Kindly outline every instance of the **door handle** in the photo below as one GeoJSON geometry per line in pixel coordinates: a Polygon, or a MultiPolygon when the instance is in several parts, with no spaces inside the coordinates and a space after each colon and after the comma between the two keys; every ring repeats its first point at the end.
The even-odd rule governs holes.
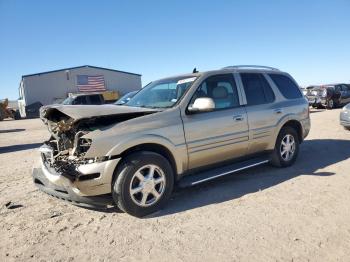
{"type": "Polygon", "coordinates": [[[276,109],[273,111],[277,114],[280,114],[284,111],[280,108],[276,109]]]}
{"type": "Polygon", "coordinates": [[[237,116],[233,116],[233,120],[238,121],[243,121],[244,119],[243,115],[235,115],[237,116]]]}

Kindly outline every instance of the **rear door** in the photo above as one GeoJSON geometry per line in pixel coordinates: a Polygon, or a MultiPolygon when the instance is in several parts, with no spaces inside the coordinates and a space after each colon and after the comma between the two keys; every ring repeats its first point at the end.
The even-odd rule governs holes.
{"type": "Polygon", "coordinates": [[[196,98],[201,97],[209,97],[213,99],[215,103],[215,110],[210,112],[204,112],[192,114],[187,113],[182,117],[188,150],[189,162],[189,169],[195,168],[217,163],[245,155],[248,147],[248,125],[246,112],[243,106],[241,106],[237,86],[233,74],[212,75],[202,82],[193,96],[190,102],[189,106],[191,106],[196,98]]]}
{"type": "Polygon", "coordinates": [[[250,140],[248,150],[248,154],[252,154],[266,150],[273,136],[274,130],[277,123],[283,113],[283,108],[276,107],[274,103],[275,99],[275,95],[264,75],[260,73],[240,73],[241,80],[246,98],[247,102],[246,109],[248,118],[249,132],[249,136],[250,140]]]}

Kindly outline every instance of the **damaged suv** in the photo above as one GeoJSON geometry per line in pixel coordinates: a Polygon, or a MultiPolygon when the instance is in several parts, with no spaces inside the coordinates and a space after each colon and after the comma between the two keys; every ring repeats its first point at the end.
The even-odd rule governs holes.
{"type": "Polygon", "coordinates": [[[70,201],[74,204],[90,207],[106,207],[113,205],[132,215],[140,217],[156,211],[168,200],[175,185],[182,187],[191,186],[216,178],[259,165],[270,163],[275,166],[286,167],[294,163],[298,155],[299,145],[308,134],[310,127],[308,102],[303,96],[296,83],[290,75],[273,68],[260,66],[231,66],[219,70],[204,72],[199,72],[167,78],[152,82],[140,91],[124,105],[83,105],[79,106],[61,105],[54,105],[41,108],[40,117],[47,126],[52,136],[40,149],[41,157],[41,167],[33,170],[34,183],[42,190],[51,195],[70,201]]]}

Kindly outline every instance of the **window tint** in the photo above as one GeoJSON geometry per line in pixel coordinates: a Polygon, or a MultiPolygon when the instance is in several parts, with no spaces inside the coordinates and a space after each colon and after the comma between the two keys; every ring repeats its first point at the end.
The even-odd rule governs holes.
{"type": "Polygon", "coordinates": [[[239,101],[237,89],[236,84],[234,78],[232,74],[226,74],[224,75],[217,75],[209,77],[200,85],[191,100],[190,105],[194,103],[195,99],[201,97],[207,97],[212,98],[215,104],[215,108],[218,109],[231,108],[239,106],[239,101]]]}
{"type": "Polygon", "coordinates": [[[101,104],[101,99],[99,95],[91,95],[93,96],[89,96],[90,104],[94,105],[98,105],[101,104]]]}
{"type": "Polygon", "coordinates": [[[302,96],[298,86],[288,77],[284,75],[278,74],[269,74],[269,75],[282,94],[285,98],[290,99],[301,98],[302,96]]]}
{"type": "Polygon", "coordinates": [[[348,86],[344,85],[341,85],[341,91],[348,91],[349,90],[348,86]]]}
{"type": "Polygon", "coordinates": [[[250,105],[256,105],[270,103],[274,101],[275,97],[275,96],[270,86],[265,78],[262,74],[252,73],[242,73],[241,76],[242,81],[247,100],[247,104],[250,105]]]}
{"type": "Polygon", "coordinates": [[[87,104],[86,97],[84,96],[78,96],[78,98],[77,96],[73,102],[74,105],[82,105],[87,104]]]}

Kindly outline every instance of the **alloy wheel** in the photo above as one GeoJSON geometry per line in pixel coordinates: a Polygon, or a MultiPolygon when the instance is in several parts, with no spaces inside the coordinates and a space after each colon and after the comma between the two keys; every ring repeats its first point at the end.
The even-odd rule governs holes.
{"type": "Polygon", "coordinates": [[[142,207],[146,207],[155,204],[160,199],[163,194],[165,190],[166,180],[165,175],[162,169],[155,165],[145,165],[136,171],[133,176],[131,180],[130,187],[130,194],[131,198],[135,204],[142,207]]]}
{"type": "Polygon", "coordinates": [[[295,144],[295,140],[293,136],[289,134],[286,134],[282,140],[280,147],[280,154],[283,160],[285,161],[289,161],[293,158],[295,151],[296,147],[295,144]]]}

